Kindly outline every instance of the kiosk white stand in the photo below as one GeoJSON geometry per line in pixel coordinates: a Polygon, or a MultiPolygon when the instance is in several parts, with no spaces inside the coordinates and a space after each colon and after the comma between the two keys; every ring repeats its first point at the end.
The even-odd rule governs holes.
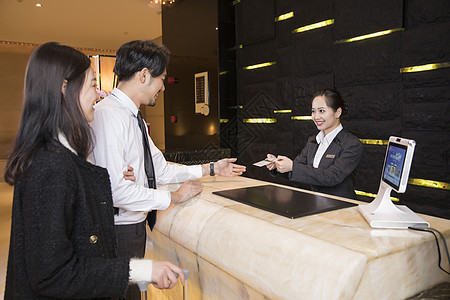
{"type": "Polygon", "coordinates": [[[402,205],[394,205],[390,198],[390,194],[393,189],[399,193],[404,193],[407,185],[416,141],[407,139],[391,136],[387,147],[379,189],[376,197],[369,205],[359,205],[359,210],[371,227],[376,228],[408,229],[408,227],[425,228],[429,227],[429,224],[407,207],[402,205]]]}

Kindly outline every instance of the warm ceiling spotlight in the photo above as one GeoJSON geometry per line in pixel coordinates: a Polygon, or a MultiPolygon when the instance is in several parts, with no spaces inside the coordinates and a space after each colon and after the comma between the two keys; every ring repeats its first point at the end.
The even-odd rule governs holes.
{"type": "Polygon", "coordinates": [[[36,6],[34,7],[42,7],[42,4],[38,3],[34,5],[36,6]]]}
{"type": "Polygon", "coordinates": [[[156,4],[162,5],[166,5],[170,6],[175,3],[175,0],[151,0],[148,2],[148,6],[150,6],[156,4]]]}

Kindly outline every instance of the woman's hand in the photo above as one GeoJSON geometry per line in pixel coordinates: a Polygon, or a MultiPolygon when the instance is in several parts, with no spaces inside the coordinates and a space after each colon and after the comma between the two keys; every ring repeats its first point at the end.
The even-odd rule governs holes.
{"type": "Polygon", "coordinates": [[[178,281],[176,275],[184,286],[185,283],[185,278],[182,269],[176,266],[169,262],[165,261],[153,261],[152,278],[152,282],[155,287],[161,289],[170,289],[174,287],[178,281]]]}
{"type": "Polygon", "coordinates": [[[130,166],[128,166],[126,171],[123,172],[123,177],[125,180],[129,180],[134,182],[136,181],[136,177],[134,175],[134,171],[133,173],[134,169],[130,166]]]}
{"type": "Polygon", "coordinates": [[[279,155],[274,163],[279,173],[284,173],[292,171],[293,167],[293,161],[289,158],[288,157],[279,155]]]}
{"type": "MultiPolygon", "coordinates": [[[[276,169],[275,162],[273,162],[267,165],[266,166],[267,169],[272,170],[276,169]]],[[[273,160],[277,158],[275,156],[271,154],[267,154],[267,156],[266,160],[273,160]]]]}

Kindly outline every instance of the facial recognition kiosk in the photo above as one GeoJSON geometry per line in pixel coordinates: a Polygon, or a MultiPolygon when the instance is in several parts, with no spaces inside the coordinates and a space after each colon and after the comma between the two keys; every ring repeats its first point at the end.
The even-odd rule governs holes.
{"type": "Polygon", "coordinates": [[[406,229],[409,227],[428,228],[429,224],[407,207],[402,205],[394,205],[390,198],[391,189],[399,193],[404,193],[406,189],[407,185],[415,147],[416,144],[414,140],[391,136],[387,148],[378,193],[375,199],[369,205],[359,205],[359,210],[372,228],[383,228],[406,229]]]}

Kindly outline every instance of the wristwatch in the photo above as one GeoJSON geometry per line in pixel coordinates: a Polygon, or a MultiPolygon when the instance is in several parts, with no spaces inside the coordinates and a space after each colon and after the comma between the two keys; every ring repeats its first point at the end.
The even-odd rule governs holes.
{"type": "Polygon", "coordinates": [[[210,162],[210,176],[215,176],[214,167],[214,162],[210,162]]]}

